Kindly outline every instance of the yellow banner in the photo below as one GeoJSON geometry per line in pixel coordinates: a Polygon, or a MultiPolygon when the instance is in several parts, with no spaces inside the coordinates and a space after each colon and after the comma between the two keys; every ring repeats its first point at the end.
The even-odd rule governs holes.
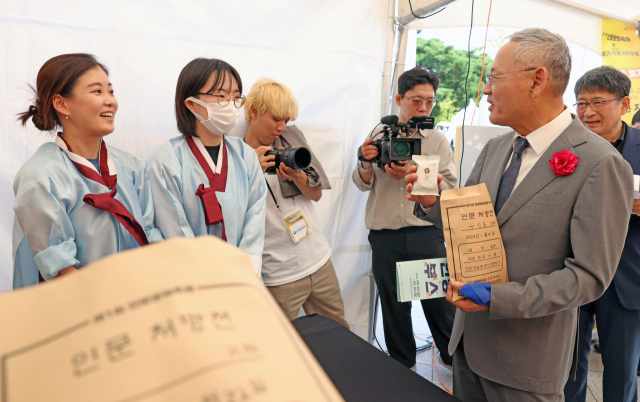
{"type": "Polygon", "coordinates": [[[636,28],[632,25],[606,18],[604,18],[602,28],[602,65],[608,65],[618,69],[630,78],[632,85],[630,92],[630,111],[623,116],[623,120],[630,125],[633,115],[640,110],[640,38],[636,32],[636,28]]]}

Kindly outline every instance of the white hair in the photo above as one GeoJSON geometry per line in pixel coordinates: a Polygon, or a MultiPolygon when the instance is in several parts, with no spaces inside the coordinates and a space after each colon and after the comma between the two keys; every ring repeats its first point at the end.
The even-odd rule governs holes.
{"type": "Polygon", "coordinates": [[[555,96],[562,96],[568,85],[571,68],[571,57],[569,49],[563,37],[559,35],[542,28],[529,28],[510,35],[506,39],[517,44],[514,54],[514,62],[524,68],[543,67],[548,71],[550,84],[555,96]]]}

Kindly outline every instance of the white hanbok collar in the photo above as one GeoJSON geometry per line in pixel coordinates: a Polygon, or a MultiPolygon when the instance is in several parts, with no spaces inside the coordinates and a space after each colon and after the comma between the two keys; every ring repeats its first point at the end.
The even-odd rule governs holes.
{"type": "Polygon", "coordinates": [[[209,153],[206,148],[202,143],[200,139],[196,136],[192,136],[192,138],[197,147],[211,169],[215,174],[220,174],[222,168],[224,153],[222,151],[222,141],[220,145],[221,149],[218,153],[218,157],[216,163],[214,163],[209,153]]]}
{"type": "MultiPolygon", "coordinates": [[[[55,144],[61,148],[65,152],[72,162],[74,162],[90,169],[94,171],[100,175],[100,172],[96,169],[95,165],[88,160],[81,156],[77,154],[70,151],[66,143],[60,135],[57,135],[55,139],[55,144]]],[[[109,170],[110,175],[116,175],[117,173],[115,165],[111,156],[107,152],[107,162],[109,170]]],[[[100,160],[100,153],[98,156],[98,160],[100,160]]],[[[103,141],[101,138],[101,142],[103,141]]]]}

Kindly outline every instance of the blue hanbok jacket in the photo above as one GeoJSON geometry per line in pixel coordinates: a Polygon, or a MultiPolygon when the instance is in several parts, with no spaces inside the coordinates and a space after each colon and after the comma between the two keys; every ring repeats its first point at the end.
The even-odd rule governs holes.
{"type": "MultiPolygon", "coordinates": [[[[36,152],[19,170],[14,180],[15,200],[14,204],[15,216],[13,231],[14,289],[39,283],[38,270],[45,280],[51,280],[63,269],[73,266],[80,268],[111,254],[139,246],[137,241],[109,212],[98,209],[82,201],[85,195],[108,193],[108,188],[83,176],[78,170],[64,150],[52,142],[42,145],[36,152]]],[[[142,163],[131,155],[112,146],[107,145],[108,154],[112,160],[117,172],[117,193],[115,198],[123,204],[143,228],[150,243],[161,241],[163,236],[153,225],[153,206],[150,186],[142,163]]]]}
{"type": "MultiPolygon", "coordinates": [[[[206,187],[210,186],[207,176],[190,149],[184,135],[172,139],[158,147],[146,161],[146,170],[151,183],[155,214],[154,222],[166,239],[178,236],[191,237],[205,235],[221,236],[221,225],[206,225],[204,207],[200,198],[195,194],[201,183],[206,187]]],[[[215,192],[223,215],[227,242],[241,249],[250,255],[256,274],[260,275],[262,254],[264,245],[267,188],[262,170],[254,150],[238,138],[225,136],[223,140],[227,148],[228,168],[226,188],[224,192],[215,192]]]]}

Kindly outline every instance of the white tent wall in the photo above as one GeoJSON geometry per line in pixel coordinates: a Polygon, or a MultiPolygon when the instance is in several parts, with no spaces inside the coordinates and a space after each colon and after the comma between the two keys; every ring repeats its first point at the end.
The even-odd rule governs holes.
{"type": "Polygon", "coordinates": [[[13,222],[13,178],[20,167],[42,143],[51,140],[50,134],[38,132],[30,121],[25,130],[16,121],[16,114],[25,110],[32,95],[27,85],[34,84],[39,69],[45,61],[56,55],[75,52],[91,52],[109,68],[119,104],[115,132],[107,137],[108,142],[133,154],[143,161],[158,145],[177,135],[173,106],[175,86],[180,70],[195,57],[221,58],[229,62],[242,74],[245,95],[256,78],[266,76],[279,80],[291,87],[300,105],[299,119],[294,123],[301,128],[328,173],[332,186],[317,205],[322,228],[333,250],[332,258],[341,284],[348,320],[356,333],[366,338],[368,325],[370,253],[364,225],[364,207],[367,195],[358,191],[351,181],[357,147],[379,119],[382,72],[384,65],[388,0],[329,0],[318,2],[245,0],[241,1],[161,0],[99,2],[72,0],[51,2],[32,0],[3,0],[0,9],[0,290],[10,289],[12,281],[11,235],[13,222]]]}

